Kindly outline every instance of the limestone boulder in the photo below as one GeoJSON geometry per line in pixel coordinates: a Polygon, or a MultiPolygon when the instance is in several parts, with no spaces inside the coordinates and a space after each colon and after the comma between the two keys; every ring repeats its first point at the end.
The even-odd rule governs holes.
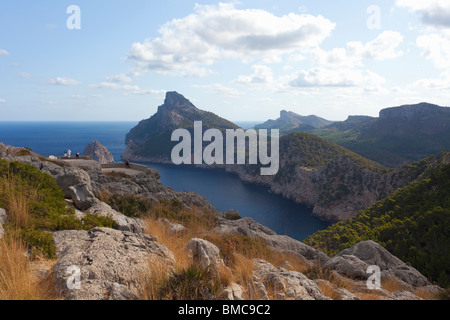
{"type": "Polygon", "coordinates": [[[117,229],[123,231],[127,231],[137,233],[144,233],[147,226],[143,220],[138,218],[132,218],[125,215],[113,209],[107,204],[98,200],[93,203],[94,204],[87,209],[88,212],[99,215],[99,216],[108,217],[112,218],[117,224],[117,229]]]}
{"type": "Polygon", "coordinates": [[[224,263],[220,256],[220,250],[215,245],[208,241],[203,239],[198,238],[194,238],[189,241],[187,246],[187,250],[192,254],[193,261],[203,268],[211,268],[215,270],[219,267],[224,265],[224,263]]]}
{"type": "Polygon", "coordinates": [[[244,218],[237,220],[233,220],[219,219],[219,226],[213,230],[213,233],[222,234],[241,234],[251,238],[260,239],[267,243],[268,246],[277,251],[288,252],[296,255],[306,263],[312,262],[317,263],[324,264],[330,259],[326,254],[303,243],[287,236],[277,234],[273,231],[250,218],[244,218]]]}
{"type": "MultiPolygon", "coordinates": [[[[359,275],[367,271],[367,266],[378,266],[384,275],[389,276],[393,276],[407,284],[414,287],[422,287],[430,285],[430,282],[418,271],[414,268],[408,265],[393,255],[387,250],[374,241],[363,241],[350,248],[344,250],[334,257],[329,264],[333,264],[335,268],[342,268],[344,264],[337,262],[339,261],[347,263],[349,262],[348,256],[354,256],[364,263],[358,262],[358,265],[354,264],[355,274],[359,275]]],[[[348,273],[349,276],[352,273],[348,273]]]]}
{"type": "Polygon", "coordinates": [[[258,283],[262,283],[264,287],[277,294],[276,299],[314,300],[332,300],[325,296],[314,281],[310,280],[302,273],[295,271],[289,271],[283,268],[277,268],[265,260],[258,259],[254,259],[253,262],[255,266],[254,277],[254,282],[260,287],[262,286],[258,283]]]}
{"type": "Polygon", "coordinates": [[[141,294],[143,279],[151,272],[152,268],[164,266],[171,268],[175,262],[173,254],[163,245],[157,242],[155,238],[144,234],[139,234],[105,228],[95,228],[90,231],[61,231],[53,233],[53,238],[57,251],[58,260],[53,270],[57,288],[63,297],[68,300],[82,300],[135,299],[141,294]]]}

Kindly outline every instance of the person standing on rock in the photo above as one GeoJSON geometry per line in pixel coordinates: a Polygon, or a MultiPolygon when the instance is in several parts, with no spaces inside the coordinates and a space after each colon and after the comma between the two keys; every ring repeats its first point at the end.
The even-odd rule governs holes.
{"type": "Polygon", "coordinates": [[[70,158],[71,156],[72,151],[69,149],[67,152],[68,157],[70,158]]]}

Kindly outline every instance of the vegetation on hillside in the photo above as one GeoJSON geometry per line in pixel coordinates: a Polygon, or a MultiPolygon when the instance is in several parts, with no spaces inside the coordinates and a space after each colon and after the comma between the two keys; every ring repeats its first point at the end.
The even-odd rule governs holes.
{"type": "MultiPolygon", "coordinates": [[[[384,200],[380,201],[348,220],[336,224],[307,238],[304,242],[317,248],[332,256],[344,249],[364,240],[374,240],[387,249],[402,260],[409,263],[430,279],[443,287],[449,287],[450,283],[450,165],[443,164],[431,168],[418,180],[392,194],[384,200]]],[[[422,166],[423,161],[412,165],[422,166]]]]}
{"type": "Polygon", "coordinates": [[[296,164],[305,167],[314,168],[325,167],[331,160],[341,157],[347,157],[352,159],[355,163],[364,168],[374,171],[381,171],[385,172],[386,170],[383,166],[373,161],[367,159],[345,148],[330,142],[324,139],[312,134],[301,132],[296,132],[282,137],[280,141],[280,158],[288,161],[292,156],[296,156],[296,164]]]}
{"type": "Polygon", "coordinates": [[[383,110],[384,115],[379,118],[359,117],[350,117],[346,121],[338,122],[326,127],[309,131],[328,140],[351,150],[367,158],[378,162],[389,167],[396,167],[400,165],[421,159],[429,155],[444,151],[450,151],[450,109],[428,104],[422,103],[417,105],[397,107],[383,110]]]}
{"type": "Polygon", "coordinates": [[[111,218],[103,217],[93,214],[88,214],[82,219],[77,218],[73,209],[68,207],[62,190],[58,187],[55,180],[48,174],[43,173],[32,166],[16,162],[10,162],[0,159],[0,207],[8,211],[7,234],[19,236],[29,248],[49,258],[55,258],[55,250],[50,231],[71,230],[89,230],[97,226],[116,227],[115,223],[111,218]]]}

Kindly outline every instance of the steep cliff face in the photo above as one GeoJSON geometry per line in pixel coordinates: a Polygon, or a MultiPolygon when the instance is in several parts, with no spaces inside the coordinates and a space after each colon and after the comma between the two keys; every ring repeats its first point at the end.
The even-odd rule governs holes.
{"type": "Polygon", "coordinates": [[[110,163],[114,162],[114,159],[112,155],[107,148],[97,141],[93,141],[92,143],[88,144],[83,152],[84,156],[92,156],[94,160],[95,160],[102,164],[110,163]]]}
{"type": "MultiPolygon", "coordinates": [[[[305,159],[304,151],[295,152],[289,143],[283,143],[283,140],[292,140],[297,135],[304,136],[310,138],[305,146],[310,147],[320,142],[319,138],[303,133],[296,133],[282,138],[280,145],[280,172],[275,176],[259,176],[254,166],[227,166],[225,170],[239,175],[240,179],[247,183],[260,184],[269,187],[272,192],[297,202],[313,207],[313,214],[325,220],[336,221],[341,221],[351,217],[378,201],[388,196],[397,189],[405,186],[422,176],[428,170],[441,163],[448,163],[450,159],[450,154],[446,153],[438,156],[432,156],[414,164],[402,166],[389,172],[373,165],[365,159],[354,154],[336,150],[330,153],[330,158],[320,165],[313,165],[312,159],[305,159]]],[[[312,149],[311,154],[323,159],[327,158],[326,154],[320,154],[319,149],[325,149],[330,146],[325,144],[317,150],[312,149]]]]}

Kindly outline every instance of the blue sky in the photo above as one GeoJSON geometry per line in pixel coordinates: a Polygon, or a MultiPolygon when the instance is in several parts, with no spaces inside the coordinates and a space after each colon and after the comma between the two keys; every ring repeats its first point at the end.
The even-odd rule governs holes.
{"type": "Polygon", "coordinates": [[[426,101],[447,107],[450,96],[450,0],[294,1],[236,1],[226,2],[204,1],[102,1],[49,1],[0,1],[0,121],[50,121],[125,120],[136,121],[150,117],[163,102],[166,91],[178,91],[200,108],[234,121],[261,121],[277,118],[282,109],[305,115],[314,114],[332,120],[344,120],[350,115],[377,115],[382,108],[426,101]],[[79,20],[81,29],[68,29],[67,20],[73,16],[66,9],[75,4],[80,10],[79,20]]]}

